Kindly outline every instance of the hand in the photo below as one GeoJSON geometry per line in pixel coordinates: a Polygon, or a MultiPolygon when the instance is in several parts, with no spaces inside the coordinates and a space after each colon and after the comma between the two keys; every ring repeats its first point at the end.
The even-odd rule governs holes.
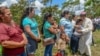
{"type": "Polygon", "coordinates": [[[4,47],[9,45],[5,44],[8,42],[4,41],[2,43],[1,41],[1,45],[4,47]]]}
{"type": "Polygon", "coordinates": [[[57,29],[58,32],[60,32],[60,29],[57,29]]]}
{"type": "Polygon", "coordinates": [[[41,41],[41,40],[38,36],[36,39],[37,42],[41,41]]]}
{"type": "Polygon", "coordinates": [[[79,28],[81,26],[79,25],[75,25],[75,28],[79,28]]]}
{"type": "Polygon", "coordinates": [[[82,31],[81,30],[77,30],[78,33],[82,33],[82,31]]]}
{"type": "Polygon", "coordinates": [[[21,47],[22,46],[24,46],[28,43],[24,40],[20,42],[21,47]]]}

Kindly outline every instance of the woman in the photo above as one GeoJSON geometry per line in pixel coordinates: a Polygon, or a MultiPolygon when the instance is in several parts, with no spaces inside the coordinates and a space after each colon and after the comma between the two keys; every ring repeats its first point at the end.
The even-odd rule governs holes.
{"type": "Polygon", "coordinates": [[[27,10],[25,10],[21,19],[21,24],[20,24],[22,29],[23,29],[26,35],[28,40],[28,44],[26,48],[28,55],[29,56],[35,56],[35,52],[38,47],[38,43],[40,40],[40,36],[38,27],[38,23],[36,21],[34,17],[33,19],[34,15],[34,12],[35,14],[34,9],[35,8],[29,7],[27,8],[25,9],[27,10]]]}
{"type": "Polygon", "coordinates": [[[69,38],[71,38],[73,30],[73,26],[72,23],[69,18],[70,16],[70,15],[69,11],[64,11],[62,16],[63,16],[60,21],[60,27],[62,32],[66,32],[65,33],[69,38]]]}
{"type": "MultiPolygon", "coordinates": [[[[43,28],[44,40],[47,39],[53,39],[54,42],[54,39],[56,32],[57,34],[57,30],[55,28],[57,27],[54,27],[54,20],[52,16],[52,14],[48,13],[46,13],[44,17],[45,21],[44,20],[43,28]]],[[[52,56],[52,51],[53,45],[54,43],[53,42],[48,44],[45,46],[45,49],[44,56],[52,56]]]]}
{"type": "Polygon", "coordinates": [[[24,49],[25,44],[26,46],[27,40],[24,34],[20,28],[21,27],[17,27],[19,26],[15,24],[12,19],[12,15],[10,11],[11,10],[6,7],[1,7],[0,10],[0,22],[1,20],[0,25],[0,38],[1,42],[0,42],[3,48],[2,52],[2,56],[25,56],[24,49]]]}

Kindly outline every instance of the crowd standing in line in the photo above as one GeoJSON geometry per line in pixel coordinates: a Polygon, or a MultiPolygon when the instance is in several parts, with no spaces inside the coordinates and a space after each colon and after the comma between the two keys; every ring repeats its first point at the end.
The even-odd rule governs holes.
{"type": "MultiPolygon", "coordinates": [[[[86,13],[87,12],[81,12],[80,16],[74,15],[73,15],[71,20],[71,15],[69,11],[66,10],[62,12],[61,18],[58,24],[57,23],[54,19],[53,14],[48,12],[49,13],[45,13],[43,21],[42,28],[43,40],[41,40],[40,32],[38,26],[39,23],[38,23],[34,17],[35,13],[34,9],[33,7],[29,7],[24,10],[22,16],[20,20],[21,21],[20,23],[20,27],[16,24],[15,23],[12,19],[12,15],[10,11],[11,10],[5,7],[0,7],[0,30],[1,28],[0,35],[0,44],[1,44],[3,48],[2,53],[3,56],[37,56],[35,55],[37,48],[38,50],[38,43],[42,41],[45,48],[44,52],[44,56],[53,56],[52,53],[53,53],[52,50],[54,45],[56,44],[57,48],[58,49],[56,55],[54,56],[67,56],[66,51],[65,52],[66,48],[68,50],[66,47],[67,44],[70,48],[72,55],[73,56],[77,56],[78,52],[81,54],[79,55],[92,56],[91,53],[91,46],[90,48],[92,41],[92,36],[93,24],[91,19],[87,18],[86,13]]],[[[41,54],[40,56],[42,56],[41,54]]]]}

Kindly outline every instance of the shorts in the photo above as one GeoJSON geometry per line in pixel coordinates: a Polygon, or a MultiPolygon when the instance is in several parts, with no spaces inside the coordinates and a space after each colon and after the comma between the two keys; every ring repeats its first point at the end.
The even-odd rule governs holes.
{"type": "Polygon", "coordinates": [[[38,42],[37,42],[30,37],[28,37],[28,44],[26,46],[26,53],[29,54],[34,54],[36,50],[38,47],[38,42]]]}

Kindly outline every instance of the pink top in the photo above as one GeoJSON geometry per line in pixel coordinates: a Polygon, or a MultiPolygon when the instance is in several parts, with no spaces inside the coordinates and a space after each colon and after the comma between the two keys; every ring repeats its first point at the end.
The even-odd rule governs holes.
{"type": "Polygon", "coordinates": [[[6,33],[7,28],[6,30],[7,27],[5,25],[1,24],[0,25],[0,42],[5,41],[3,40],[8,40],[9,38],[7,31],[6,33]]]}
{"type": "MultiPolygon", "coordinates": [[[[21,29],[20,30],[20,26],[19,28],[16,24],[15,27],[13,27],[3,23],[0,23],[0,41],[9,40],[11,40],[17,42],[21,42],[23,39],[22,33],[23,33],[21,29]]],[[[14,54],[15,55],[20,54],[24,51],[24,47],[16,48],[12,49],[6,48],[3,47],[3,53],[9,55],[14,54]]]]}

